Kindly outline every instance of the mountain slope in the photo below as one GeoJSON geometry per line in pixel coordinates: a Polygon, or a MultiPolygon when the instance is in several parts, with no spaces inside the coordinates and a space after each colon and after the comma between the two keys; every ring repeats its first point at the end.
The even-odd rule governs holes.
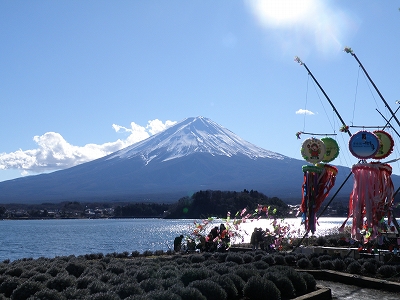
{"type": "MultiPolygon", "coordinates": [[[[175,201],[196,191],[209,189],[230,190],[257,190],[271,197],[276,196],[282,198],[301,198],[301,186],[303,178],[301,168],[306,162],[287,157],[261,148],[245,141],[233,133],[207,118],[199,117],[187,119],[143,141],[99,159],[61,171],[0,182],[0,203],[33,203],[71,201],[149,201],[164,202],[175,201]]],[[[344,178],[349,173],[345,171],[340,175],[344,178]]]]}
{"type": "Polygon", "coordinates": [[[123,149],[108,157],[107,159],[122,158],[130,158],[140,156],[147,165],[151,160],[161,161],[165,161],[178,158],[196,153],[207,153],[213,155],[230,156],[242,154],[252,159],[269,157],[272,158],[283,159],[283,156],[256,146],[240,138],[240,137],[209,119],[202,117],[196,118],[188,118],[172,127],[145,140],[123,149]]]}

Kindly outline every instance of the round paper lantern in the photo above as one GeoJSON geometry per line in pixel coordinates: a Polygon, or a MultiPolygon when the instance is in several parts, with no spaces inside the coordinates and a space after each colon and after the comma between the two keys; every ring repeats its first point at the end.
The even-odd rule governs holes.
{"type": "Polygon", "coordinates": [[[353,155],[358,158],[361,159],[374,158],[377,153],[380,147],[380,142],[378,137],[374,133],[367,131],[359,131],[353,135],[350,139],[349,144],[349,149],[352,154],[353,155]]]}
{"type": "Polygon", "coordinates": [[[339,154],[339,147],[337,141],[332,138],[328,137],[323,137],[325,138],[321,138],[325,146],[326,150],[325,154],[322,160],[322,162],[327,163],[332,161],[337,158],[337,157],[339,154]]]}
{"type": "Polygon", "coordinates": [[[326,152],[325,145],[320,139],[313,138],[309,138],[304,141],[302,145],[301,152],[302,157],[307,161],[314,164],[320,162],[321,162],[326,152]]]}
{"type": "Polygon", "coordinates": [[[372,132],[379,138],[380,142],[380,146],[377,153],[374,157],[376,159],[382,159],[387,157],[392,153],[394,145],[394,143],[393,139],[390,134],[386,132],[381,130],[379,130],[372,132]]]}

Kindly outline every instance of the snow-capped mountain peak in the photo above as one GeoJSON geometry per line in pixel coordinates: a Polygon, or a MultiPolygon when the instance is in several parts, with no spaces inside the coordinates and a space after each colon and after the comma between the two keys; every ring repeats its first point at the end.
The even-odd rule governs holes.
{"type": "Polygon", "coordinates": [[[268,158],[283,159],[282,155],[272,152],[256,146],[244,140],[229,130],[221,126],[210,119],[199,116],[186,119],[165,130],[146,139],[114,153],[110,155],[107,159],[122,158],[130,158],[140,156],[146,164],[150,163],[152,160],[165,161],[189,155],[195,153],[208,153],[214,156],[221,155],[230,157],[236,155],[244,155],[252,159],[263,158],[270,157],[268,158]]]}

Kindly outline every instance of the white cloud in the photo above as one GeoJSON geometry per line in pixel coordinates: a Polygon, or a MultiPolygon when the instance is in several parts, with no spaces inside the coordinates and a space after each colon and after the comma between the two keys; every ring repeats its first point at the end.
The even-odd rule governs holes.
{"type": "Polygon", "coordinates": [[[152,134],[155,134],[164,130],[169,127],[170,127],[177,123],[176,122],[167,120],[164,125],[161,120],[156,119],[155,120],[149,121],[147,127],[146,125],[146,129],[152,134]]]}
{"type": "Polygon", "coordinates": [[[309,115],[314,115],[315,113],[311,111],[303,109],[300,109],[295,112],[296,114],[309,115]]]}
{"type": "Polygon", "coordinates": [[[356,31],[360,23],[358,19],[342,9],[333,2],[314,0],[244,0],[250,10],[256,18],[260,25],[266,29],[274,29],[274,35],[280,44],[283,50],[291,51],[296,50],[296,54],[302,55],[305,52],[309,53],[316,50],[324,54],[339,53],[343,49],[344,43],[348,35],[356,31]]]}
{"type": "Polygon", "coordinates": [[[177,122],[167,120],[165,123],[157,119],[148,121],[146,127],[141,126],[133,122],[131,124],[131,128],[127,128],[119,125],[113,124],[112,126],[116,132],[128,132],[129,136],[123,140],[119,139],[115,141],[102,144],[87,144],[83,146],[75,146],[68,143],[59,133],[53,132],[48,132],[40,136],[34,136],[33,140],[37,143],[38,148],[30,150],[19,150],[9,153],[0,153],[0,169],[18,169],[22,170],[21,175],[28,175],[32,173],[40,173],[63,169],[84,163],[104,156],[136,143],[164,130],[177,122]]]}

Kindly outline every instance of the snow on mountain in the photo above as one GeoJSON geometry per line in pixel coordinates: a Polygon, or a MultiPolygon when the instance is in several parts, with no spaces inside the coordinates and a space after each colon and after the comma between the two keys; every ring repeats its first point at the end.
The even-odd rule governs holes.
{"type": "Polygon", "coordinates": [[[113,159],[118,158],[125,159],[140,156],[146,165],[153,160],[162,161],[166,161],[186,156],[195,153],[208,153],[214,156],[218,155],[230,157],[234,155],[242,154],[252,159],[265,158],[284,159],[284,156],[264,149],[256,146],[244,140],[229,130],[221,126],[210,119],[199,116],[186,119],[179,123],[147,139],[114,153],[107,157],[107,159],[113,159]]]}

